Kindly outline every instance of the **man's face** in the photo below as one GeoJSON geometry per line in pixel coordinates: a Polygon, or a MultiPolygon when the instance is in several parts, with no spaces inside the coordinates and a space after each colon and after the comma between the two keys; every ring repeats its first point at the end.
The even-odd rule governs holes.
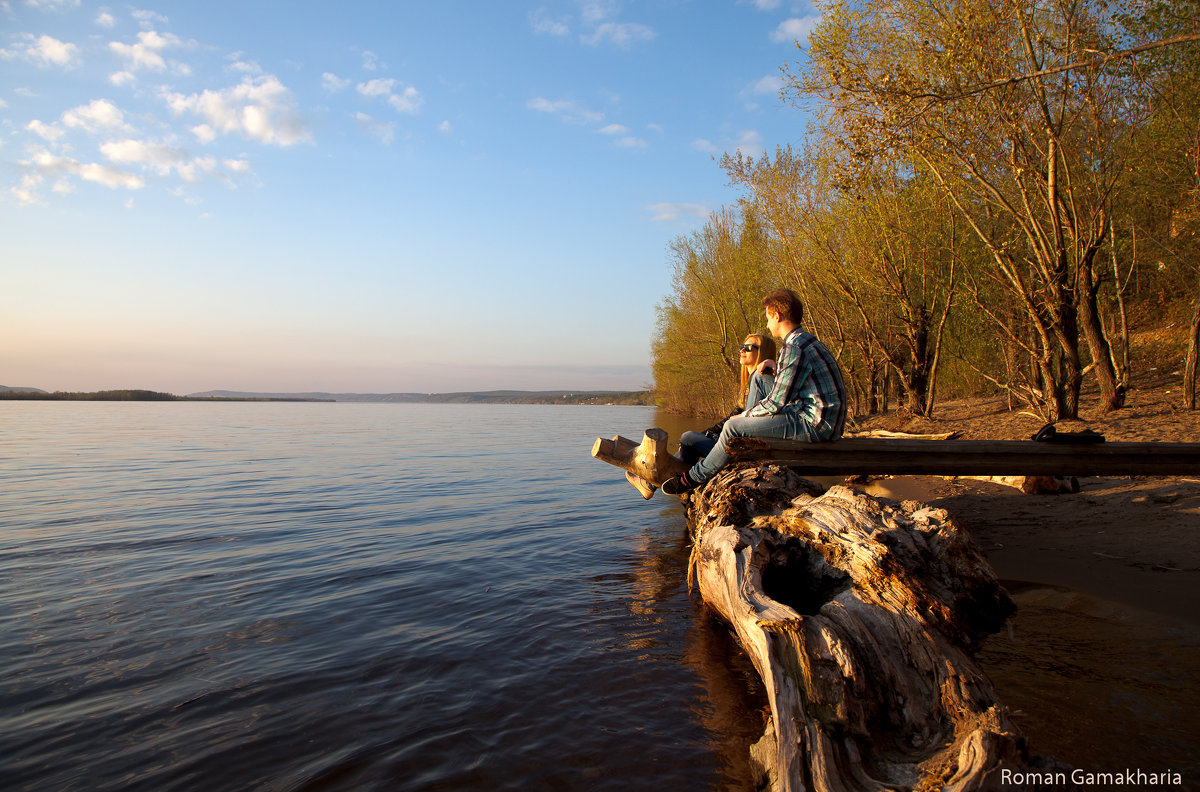
{"type": "Polygon", "coordinates": [[[767,327],[772,336],[779,337],[778,326],[779,318],[779,314],[767,308],[765,311],[767,327]]]}

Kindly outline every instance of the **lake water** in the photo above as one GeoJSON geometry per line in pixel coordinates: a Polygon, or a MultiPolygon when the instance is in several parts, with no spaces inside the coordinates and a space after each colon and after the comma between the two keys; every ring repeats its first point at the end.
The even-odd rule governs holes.
{"type": "MultiPolygon", "coordinates": [[[[638,438],[647,426],[663,426],[673,439],[690,424],[637,407],[255,403],[0,402],[0,790],[746,790],[752,788],[747,746],[762,732],[764,699],[751,667],[728,633],[686,590],[687,536],[684,510],[674,498],[641,499],[617,469],[589,457],[596,436],[638,438]]],[[[1200,779],[1200,632],[1062,590],[1013,586],[1019,605],[1016,635],[989,639],[980,658],[1037,751],[1085,768],[1172,769],[1200,779]]]]}
{"type": "Polygon", "coordinates": [[[656,418],[649,408],[358,404],[7,402],[0,406],[0,783],[5,790],[335,790],[743,789],[748,787],[747,746],[762,726],[752,669],[727,634],[686,591],[687,542],[684,513],[677,499],[642,500],[617,470],[589,457],[596,436],[639,436],[656,418]]]}

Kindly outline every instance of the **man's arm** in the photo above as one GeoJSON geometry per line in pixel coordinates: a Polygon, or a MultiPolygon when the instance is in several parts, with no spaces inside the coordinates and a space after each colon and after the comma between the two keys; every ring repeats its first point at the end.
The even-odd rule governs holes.
{"type": "Polygon", "coordinates": [[[800,360],[793,345],[789,344],[784,344],[778,359],[778,369],[771,392],[757,404],[746,410],[744,415],[748,417],[761,417],[778,413],[786,403],[786,397],[799,371],[800,360]]]}

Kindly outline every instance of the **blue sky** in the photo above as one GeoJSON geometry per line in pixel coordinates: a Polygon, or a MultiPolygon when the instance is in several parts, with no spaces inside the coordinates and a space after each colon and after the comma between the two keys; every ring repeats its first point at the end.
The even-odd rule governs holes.
{"type": "Polygon", "coordinates": [[[780,66],[801,56],[795,45],[817,21],[811,5],[783,0],[644,0],[640,2],[289,2],[230,0],[99,5],[82,0],[0,0],[0,384],[62,390],[138,387],[184,394],[202,390],[416,392],[495,389],[635,389],[650,383],[649,351],[656,304],[670,291],[669,243],[738,198],[714,158],[737,149],[754,155],[801,139],[807,119],[779,98],[780,66]]]}

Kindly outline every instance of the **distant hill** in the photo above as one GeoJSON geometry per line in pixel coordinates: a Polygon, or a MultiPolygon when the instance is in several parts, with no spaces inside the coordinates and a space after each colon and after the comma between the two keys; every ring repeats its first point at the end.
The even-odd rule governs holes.
{"type": "Polygon", "coordinates": [[[217,399],[279,399],[347,402],[404,403],[566,404],[598,404],[653,405],[651,393],[644,391],[527,391],[505,390],[478,392],[432,393],[399,393],[377,394],[315,392],[295,393],[262,393],[216,390],[189,394],[188,399],[212,398],[217,399]]]}
{"type": "Polygon", "coordinates": [[[0,386],[0,393],[32,393],[45,394],[48,392],[41,389],[29,387],[20,387],[0,386]]]}

